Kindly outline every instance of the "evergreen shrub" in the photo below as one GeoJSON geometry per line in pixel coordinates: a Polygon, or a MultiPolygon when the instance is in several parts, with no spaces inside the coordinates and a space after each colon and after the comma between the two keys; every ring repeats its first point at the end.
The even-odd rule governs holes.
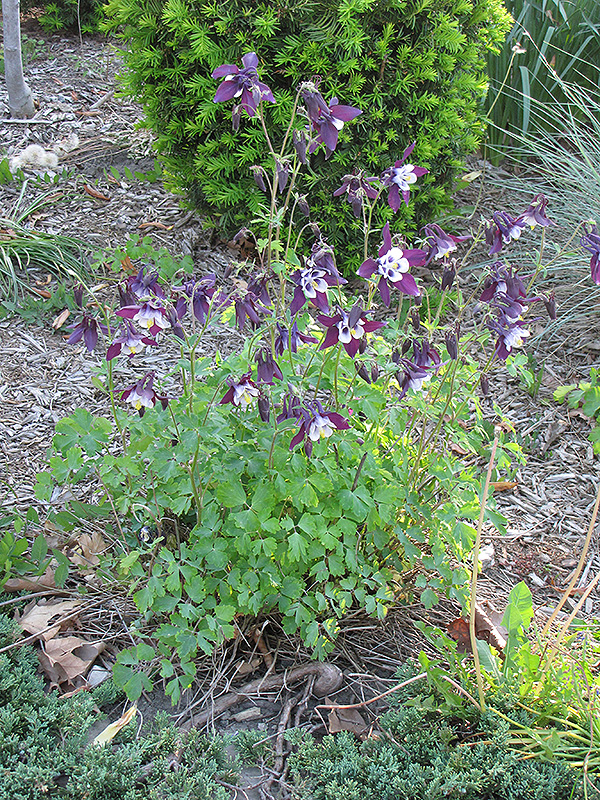
{"type": "Polygon", "coordinates": [[[72,29],[79,30],[83,33],[93,33],[97,32],[104,17],[101,0],[40,0],[21,0],[20,6],[22,12],[35,9],[36,13],[41,11],[37,18],[39,23],[43,30],[50,33],[65,29],[72,29]]]}
{"type": "MultiPolygon", "coordinates": [[[[413,158],[431,169],[410,209],[402,208],[399,227],[414,230],[448,204],[452,180],[464,156],[476,149],[484,128],[480,107],[486,92],[485,61],[487,51],[499,48],[510,25],[510,17],[499,0],[260,0],[108,0],[108,26],[117,29],[126,46],[123,80],[126,91],[143,103],[148,125],[155,131],[170,187],[185,191],[192,205],[206,213],[229,234],[259,214],[262,194],[256,189],[249,166],[268,163],[259,120],[244,117],[237,133],[232,130],[231,110],[212,102],[218,84],[210,74],[221,63],[238,64],[242,55],[253,50],[259,57],[259,75],[274,91],[276,104],[269,108],[271,129],[279,141],[299,82],[318,76],[322,79],[320,89],[327,101],[336,96],[342,104],[359,107],[364,113],[341,131],[340,144],[327,163],[322,152],[314,155],[307,188],[315,221],[326,221],[325,234],[334,247],[350,243],[363,222],[354,218],[351,208],[331,197],[344,175],[359,167],[376,176],[398,159],[408,143],[417,140],[413,158]]],[[[378,224],[391,217],[390,210],[379,211],[378,224]]]]}

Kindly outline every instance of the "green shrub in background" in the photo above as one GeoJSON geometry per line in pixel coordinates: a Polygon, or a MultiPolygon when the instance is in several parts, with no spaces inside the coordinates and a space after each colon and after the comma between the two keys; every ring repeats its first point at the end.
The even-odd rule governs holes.
{"type": "Polygon", "coordinates": [[[92,33],[97,32],[104,17],[101,0],[41,0],[21,0],[20,6],[23,13],[32,9],[42,9],[42,13],[38,17],[38,21],[45,32],[55,32],[59,30],[72,28],[84,33],[92,33]]]}
{"type": "MultiPolygon", "coordinates": [[[[350,242],[360,225],[347,204],[335,203],[331,193],[340,186],[343,176],[358,167],[375,176],[393,163],[411,141],[418,140],[414,160],[432,170],[400,224],[413,229],[446,205],[452,179],[464,156],[476,148],[484,129],[478,107],[486,92],[485,54],[501,44],[511,22],[500,0],[277,0],[273,2],[173,0],[110,0],[106,8],[112,26],[126,43],[124,87],[144,105],[147,122],[157,134],[157,146],[167,167],[169,187],[186,191],[191,203],[231,233],[257,215],[262,196],[257,190],[248,167],[267,163],[259,120],[244,119],[237,134],[232,129],[230,109],[212,103],[218,83],[210,77],[213,69],[224,63],[238,63],[245,52],[257,52],[261,77],[274,90],[276,105],[268,110],[281,130],[288,119],[298,83],[318,74],[325,99],[337,96],[340,103],[361,108],[363,114],[341,133],[340,146],[327,163],[320,152],[314,156],[307,190],[319,189],[312,209],[316,220],[328,219],[326,233],[333,246],[350,242]]],[[[382,209],[377,220],[381,224],[392,214],[382,209]]]]}
{"type": "MultiPolygon", "coordinates": [[[[599,86],[597,66],[600,61],[600,4],[595,0],[507,0],[506,6],[516,20],[499,55],[489,53],[488,70],[491,85],[486,104],[491,111],[488,139],[494,148],[506,147],[532,133],[534,126],[533,117],[541,105],[571,105],[564,91],[564,82],[580,86],[583,91],[592,91],[599,86]]],[[[552,114],[545,127],[556,121],[556,115],[552,114]]]]}

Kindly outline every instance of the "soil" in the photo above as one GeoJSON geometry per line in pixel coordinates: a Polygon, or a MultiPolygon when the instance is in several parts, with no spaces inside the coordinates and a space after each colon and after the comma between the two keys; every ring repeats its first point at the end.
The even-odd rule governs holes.
{"type": "MultiPolygon", "coordinates": [[[[50,175],[57,183],[43,183],[43,171],[25,167],[26,183],[15,181],[0,186],[0,206],[8,217],[18,202],[24,207],[50,189],[59,196],[28,219],[35,230],[81,237],[94,248],[120,248],[131,235],[149,236],[156,247],[166,247],[174,257],[192,256],[197,272],[223,272],[235,254],[224,245],[213,247],[199,217],[159,183],[130,176],[153,169],[152,135],[140,125],[144,117],[140,106],[118,96],[116,80],[120,57],[114,43],[101,39],[42,34],[32,22],[26,28],[26,77],[37,99],[37,114],[28,122],[9,120],[5,88],[0,84],[0,157],[14,157],[32,143],[49,149],[60,142],[77,141],[50,175]]],[[[510,589],[521,579],[528,584],[540,613],[554,606],[579,557],[600,480],[599,464],[588,438],[591,421],[578,411],[570,412],[552,400],[556,387],[584,379],[598,359],[597,307],[574,300],[586,285],[585,257],[575,256],[570,273],[551,276],[560,309],[557,323],[538,322],[528,350],[533,370],[541,376],[539,390],[533,398],[518,380],[505,373],[493,381],[491,396],[506,412],[528,456],[526,466],[515,465],[508,477],[514,485],[496,493],[499,510],[509,518],[507,537],[486,530],[486,545],[493,545],[480,582],[480,595],[502,608],[510,589]]],[[[105,407],[91,380],[100,357],[90,356],[82,346],[68,346],[64,331],[51,328],[52,318],[23,313],[0,319],[0,493],[2,511],[41,505],[34,495],[35,475],[44,468],[55,423],[79,406],[98,413],[105,407]]],[[[360,616],[346,620],[332,661],[344,671],[343,689],[330,695],[338,702],[359,702],[392,687],[396,669],[424,645],[411,623],[418,617],[447,625],[457,612],[448,602],[428,614],[417,605],[397,607],[382,624],[360,616]]],[[[276,620],[261,620],[242,634],[239,643],[202,664],[195,690],[175,712],[180,723],[221,695],[265,672],[266,651],[277,654],[276,672],[309,662],[310,654],[280,631],[276,620]],[[249,674],[239,678],[240,665],[249,674]]],[[[208,723],[229,731],[251,728],[274,738],[282,712],[282,704],[291,690],[283,689],[264,697],[256,694],[208,723]]],[[[459,208],[480,200],[479,214],[500,206],[510,211],[520,210],[536,188],[505,194],[502,171],[475,159],[471,166],[488,176],[481,199],[475,185],[456,196],[459,208]]],[[[134,611],[123,601],[121,620],[112,611],[103,624],[115,634],[106,652],[107,665],[120,645],[127,644],[126,625],[134,611]]],[[[207,353],[238,346],[237,333],[219,327],[205,346],[207,353]]],[[[578,586],[585,587],[600,565],[595,535],[578,586]]],[[[54,292],[57,283],[32,268],[29,281],[34,292],[42,287],[54,292]]],[[[161,707],[172,710],[158,690],[141,705],[146,717],[161,707]]],[[[311,728],[323,730],[315,698],[302,718],[311,728]]],[[[588,618],[597,616],[600,597],[593,591],[582,610],[588,618]]],[[[50,508],[61,509],[71,494],[67,491],[53,495],[50,508]]],[[[169,362],[172,352],[147,356],[152,367],[169,362]]],[[[97,488],[82,487],[80,497],[92,502],[97,496],[97,488]]],[[[374,720],[381,705],[369,706],[369,720],[374,720]]],[[[567,601],[566,612],[575,606],[577,596],[567,601]]],[[[107,269],[105,281],[115,280],[107,269]]]]}

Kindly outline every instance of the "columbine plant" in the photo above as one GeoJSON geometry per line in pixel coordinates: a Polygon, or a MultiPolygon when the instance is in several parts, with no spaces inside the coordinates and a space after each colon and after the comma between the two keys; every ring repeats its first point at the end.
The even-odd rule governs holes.
{"type": "MultiPolygon", "coordinates": [[[[134,599],[143,616],[138,634],[152,614],[160,621],[151,638],[152,665],[166,681],[174,700],[194,680],[194,656],[233,636],[238,617],[277,609],[286,632],[298,632],[319,656],[332,647],[340,617],[353,606],[381,616],[398,592],[420,591],[422,601],[431,606],[441,591],[465,604],[469,574],[466,559],[476,535],[471,521],[479,515],[479,476],[451,451],[479,453],[488,439],[478,421],[481,366],[469,353],[494,336],[485,354],[483,379],[527,341],[530,306],[546,298],[531,296],[529,283],[501,260],[471,293],[484,311],[466,324],[462,294],[460,249],[471,236],[450,235],[435,223],[424,227],[414,247],[394,236],[390,223],[381,232],[370,230],[373,207],[383,197],[394,212],[428,171],[411,163],[414,143],[381,176],[350,175],[335,194],[348,200],[364,222],[364,261],[357,274],[366,281],[361,297],[349,299],[333,251],[306,214],[306,199],[295,189],[302,169],[320,147],[329,158],[359,110],[322,97],[318,80],[301,83],[283,145],[276,150],[269,136],[265,110],[275,99],[259,76],[257,55],[248,53],[240,66],[224,65],[215,70],[216,103],[234,101],[233,125],[259,124],[272,157],[272,171],[256,170],[257,183],[267,194],[266,231],[249,274],[190,276],[168,280],[146,266],[119,287],[119,308],[100,323],[89,311],[72,338],[96,346],[99,332],[108,334],[107,385],[121,450],[112,441],[109,424],[83,411],[58,423],[51,468],[55,481],[67,484],[97,475],[116,514],[126,516],[132,529],[151,524],[158,534],[149,550],[131,538],[120,565],[122,575],[135,581],[134,599]],[[197,356],[205,329],[225,318],[247,335],[239,352],[223,360],[197,356]],[[145,347],[155,348],[170,337],[182,350],[173,374],[182,374],[178,389],[160,390],[161,377],[143,366],[145,347]],[[128,385],[117,385],[115,364],[127,363],[137,372],[128,385]],[[311,237],[307,255],[299,251],[302,233],[311,237]],[[414,584],[403,577],[419,568],[414,584]],[[430,267],[442,276],[439,290],[430,267]]],[[[473,234],[472,245],[486,240],[497,255],[531,225],[548,226],[545,200],[540,194],[519,218],[500,212],[473,234]]],[[[134,648],[120,657],[116,677],[132,696],[140,689],[138,651],[134,648]]],[[[500,450],[499,467],[510,465],[514,447],[500,450]]],[[[40,481],[40,497],[52,489],[47,475],[40,481]]],[[[500,526],[503,519],[489,509],[489,517],[500,526]]]]}

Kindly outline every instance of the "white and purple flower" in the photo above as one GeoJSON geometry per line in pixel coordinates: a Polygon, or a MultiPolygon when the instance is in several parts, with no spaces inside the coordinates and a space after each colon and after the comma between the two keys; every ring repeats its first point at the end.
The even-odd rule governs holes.
{"type": "Polygon", "coordinates": [[[384,322],[371,321],[367,320],[368,311],[363,311],[361,304],[357,302],[347,313],[338,307],[338,312],[333,316],[318,315],[317,320],[327,328],[327,333],[319,349],[323,350],[340,342],[352,359],[355,356],[362,344],[366,342],[366,334],[385,326],[384,322]]]}
{"type": "Polygon", "coordinates": [[[271,89],[259,80],[257,70],[258,58],[255,52],[249,52],[242,57],[243,68],[241,69],[235,65],[225,64],[215,69],[212,74],[213,79],[225,78],[217,89],[213,102],[217,103],[224,102],[234,99],[238,100],[238,105],[246,111],[250,117],[255,116],[258,106],[261,101],[275,102],[271,89]]]}
{"type": "Polygon", "coordinates": [[[143,416],[146,410],[155,406],[157,402],[161,403],[163,410],[168,406],[168,398],[157,394],[153,387],[153,383],[155,375],[153,371],[149,372],[135,384],[121,393],[121,400],[131,405],[143,416]]]}
{"type": "Polygon", "coordinates": [[[239,381],[236,381],[231,377],[227,379],[229,389],[219,403],[224,404],[231,403],[243,411],[259,397],[260,392],[254,381],[251,380],[251,373],[249,372],[241,377],[239,381]]]}
{"type": "Polygon", "coordinates": [[[414,165],[410,163],[404,163],[414,149],[416,142],[414,142],[406,148],[400,160],[396,161],[393,166],[384,171],[380,177],[381,182],[383,186],[389,188],[388,203],[394,212],[397,212],[401,204],[401,198],[408,206],[410,195],[410,188],[416,182],[418,178],[428,173],[428,169],[414,165]]]}
{"type": "Polygon", "coordinates": [[[126,319],[130,319],[141,327],[147,330],[154,336],[163,330],[171,327],[168,312],[159,301],[149,300],[147,302],[123,307],[116,311],[116,315],[126,319]]]}
{"type": "Polygon", "coordinates": [[[390,286],[405,294],[412,296],[419,296],[420,292],[414,278],[409,272],[411,266],[424,264],[427,258],[427,254],[424,250],[416,249],[404,249],[393,246],[388,222],[383,229],[383,243],[378,252],[377,260],[370,258],[365,261],[358,270],[358,275],[365,278],[369,278],[374,274],[379,275],[378,289],[382,299],[386,306],[390,306],[390,286]]]}
{"type": "Polygon", "coordinates": [[[109,361],[118,355],[123,354],[131,357],[143,350],[146,345],[156,346],[158,343],[153,339],[144,336],[136,331],[133,325],[129,320],[125,320],[120,332],[115,338],[107,350],[106,355],[106,360],[109,361]]]}

